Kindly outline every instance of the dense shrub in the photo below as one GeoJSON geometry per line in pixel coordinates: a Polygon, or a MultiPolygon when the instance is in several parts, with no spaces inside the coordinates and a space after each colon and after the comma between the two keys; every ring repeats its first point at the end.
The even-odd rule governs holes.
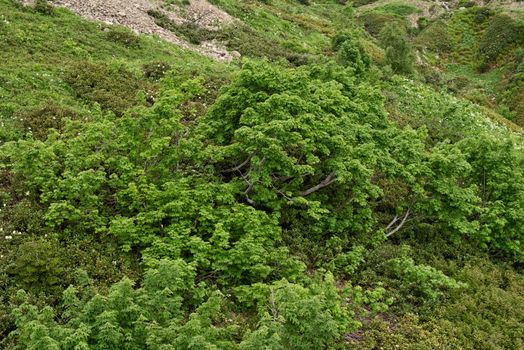
{"type": "Polygon", "coordinates": [[[421,12],[415,7],[410,5],[402,4],[387,4],[382,6],[374,8],[373,11],[377,12],[378,13],[384,13],[396,15],[400,17],[404,17],[410,15],[414,13],[421,12]]]}
{"type": "Polygon", "coordinates": [[[510,17],[501,13],[491,18],[488,28],[485,31],[480,41],[479,48],[479,54],[482,61],[480,68],[482,70],[486,70],[490,65],[494,63],[500,54],[501,54],[512,45],[519,43],[524,43],[524,23],[515,21],[510,17]]]}
{"type": "MultiPolygon", "coordinates": [[[[384,51],[352,24],[350,6],[343,8],[338,0],[318,1],[307,7],[284,1],[211,1],[242,21],[214,32],[199,32],[199,28],[172,28],[181,36],[198,43],[200,34],[218,39],[247,56],[268,57],[273,62],[245,59],[231,65],[214,62],[155,40],[142,40],[139,47],[127,47],[126,37],[109,40],[99,25],[83,22],[66,11],[57,11],[55,16],[39,16],[31,9],[0,1],[0,30],[9,43],[0,46],[7,63],[0,67],[0,133],[0,282],[0,348],[11,349],[272,349],[432,349],[521,348],[522,278],[510,264],[491,268],[490,258],[521,265],[524,217],[522,140],[490,120],[478,106],[444,93],[448,84],[426,65],[422,76],[440,86],[438,91],[421,83],[372,66],[368,54],[378,63],[385,54],[391,63],[407,42],[383,37],[384,51]],[[72,117],[80,102],[102,104],[72,117]],[[5,138],[4,123],[26,129],[5,138]],[[94,60],[79,68],[69,62],[80,55],[94,60]],[[124,64],[95,64],[106,59],[128,62],[133,71],[124,64]],[[64,64],[68,84],[57,78],[64,64]],[[159,90],[142,93],[145,84],[159,90]],[[45,100],[61,101],[49,109],[45,100]],[[150,104],[134,106],[145,98],[150,104]]],[[[455,12],[464,20],[449,26],[454,47],[473,51],[487,21],[476,23],[474,8],[455,12]]],[[[398,23],[412,8],[394,5],[374,11],[393,14],[398,23]]],[[[421,60],[433,61],[447,57],[421,51],[421,60]]],[[[186,0],[164,1],[167,9],[185,11],[168,5],[182,5],[186,0]]],[[[498,81],[495,71],[481,80],[498,81]]],[[[519,63],[511,71],[518,81],[519,63]]],[[[463,89],[476,84],[473,75],[463,89]]]]}
{"type": "Polygon", "coordinates": [[[154,80],[158,80],[164,77],[165,73],[171,70],[171,65],[165,62],[152,62],[142,66],[142,69],[144,73],[144,77],[154,80]]]}
{"type": "Polygon", "coordinates": [[[353,2],[353,5],[356,7],[358,7],[373,3],[377,0],[357,0],[353,2]]]}
{"type": "Polygon", "coordinates": [[[21,243],[17,248],[13,265],[9,272],[13,277],[17,286],[33,291],[46,291],[50,293],[49,289],[57,287],[63,280],[63,266],[61,266],[60,256],[57,253],[56,245],[47,240],[32,240],[21,243]]]}
{"type": "Polygon", "coordinates": [[[338,33],[332,40],[332,49],[338,53],[338,60],[342,65],[352,67],[357,75],[361,75],[370,68],[371,61],[361,44],[355,40],[355,36],[350,33],[338,33]]]}
{"type": "MultiPolygon", "coordinates": [[[[388,314],[381,318],[377,318],[364,325],[364,330],[353,337],[352,344],[359,349],[374,349],[378,347],[402,349],[438,349],[444,344],[446,349],[482,349],[488,345],[493,349],[513,349],[522,347],[522,339],[519,332],[523,317],[520,311],[524,306],[523,294],[524,282],[523,276],[502,264],[494,264],[487,256],[479,255],[473,248],[462,249],[457,246],[447,247],[444,251],[434,246],[417,249],[418,253],[423,252],[424,260],[429,255],[431,260],[445,270],[455,279],[467,284],[467,288],[462,288],[446,293],[446,297],[416,310],[396,311],[394,315],[388,314]]],[[[391,288],[396,288],[393,283],[382,280],[391,288]]],[[[393,308],[407,306],[399,303],[393,308]]],[[[383,249],[396,250],[392,246],[383,249]]]]}
{"type": "Polygon", "coordinates": [[[515,123],[516,123],[521,126],[524,126],[524,88],[521,88],[517,90],[519,91],[515,94],[513,105],[514,110],[517,116],[515,119],[515,123]]]}
{"type": "Polygon", "coordinates": [[[409,75],[414,74],[414,56],[410,44],[407,39],[407,35],[403,28],[392,22],[383,28],[380,33],[380,42],[386,51],[385,60],[385,64],[390,66],[394,73],[409,75]]]}
{"type": "Polygon", "coordinates": [[[448,30],[448,26],[446,22],[441,20],[437,20],[422,30],[420,34],[416,37],[414,41],[416,45],[421,46],[440,53],[448,53],[452,49],[452,45],[451,40],[449,36],[448,30]]]}
{"type": "Polygon", "coordinates": [[[402,19],[395,15],[391,14],[375,12],[367,12],[358,17],[358,19],[363,25],[365,30],[373,36],[377,37],[383,28],[389,23],[395,23],[400,26],[407,27],[406,21],[402,19]]]}
{"type": "Polygon", "coordinates": [[[76,97],[90,103],[97,102],[104,110],[110,110],[119,116],[127,109],[136,104],[137,100],[137,94],[143,86],[139,78],[132,72],[123,65],[112,66],[108,64],[85,62],[80,62],[69,67],[66,71],[64,78],[66,82],[70,85],[76,97]]]}
{"type": "Polygon", "coordinates": [[[34,7],[35,11],[36,11],[39,13],[46,15],[52,15],[53,13],[53,8],[48,2],[48,0],[35,0],[34,7]]]}
{"type": "Polygon", "coordinates": [[[106,38],[111,41],[129,48],[134,48],[139,47],[140,43],[140,37],[128,29],[120,27],[109,27],[106,32],[106,38]]]}
{"type": "Polygon", "coordinates": [[[63,106],[52,100],[44,104],[43,106],[26,110],[19,111],[17,114],[17,118],[20,122],[22,128],[31,133],[36,138],[42,140],[46,138],[49,132],[49,129],[54,129],[59,131],[63,129],[65,123],[65,119],[78,119],[78,113],[71,109],[63,106]]]}
{"type": "Polygon", "coordinates": [[[459,145],[466,156],[474,171],[471,179],[478,188],[481,203],[478,218],[480,228],[476,234],[478,242],[483,246],[489,246],[493,250],[503,254],[515,261],[522,261],[524,257],[524,233],[516,227],[524,226],[524,220],[520,213],[524,210],[524,158],[521,152],[517,151],[514,139],[509,137],[502,140],[497,137],[483,133],[474,138],[467,138],[461,141],[459,145]]]}

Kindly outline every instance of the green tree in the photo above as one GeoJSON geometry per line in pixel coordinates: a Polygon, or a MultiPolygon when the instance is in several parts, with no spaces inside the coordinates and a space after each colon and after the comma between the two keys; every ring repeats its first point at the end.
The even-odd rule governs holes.
{"type": "Polygon", "coordinates": [[[355,34],[343,32],[336,35],[332,40],[332,49],[338,53],[338,61],[343,65],[352,67],[357,75],[361,75],[369,69],[371,61],[361,44],[357,41],[357,37],[355,34]]]}
{"type": "Polygon", "coordinates": [[[393,22],[386,25],[381,31],[379,35],[379,40],[386,53],[385,58],[385,64],[390,66],[394,73],[406,75],[412,75],[414,72],[414,55],[406,34],[405,30],[400,26],[394,22],[393,22]]]}

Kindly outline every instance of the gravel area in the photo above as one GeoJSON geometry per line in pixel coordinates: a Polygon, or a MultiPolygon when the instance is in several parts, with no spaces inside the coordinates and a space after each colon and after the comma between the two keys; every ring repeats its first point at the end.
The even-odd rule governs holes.
{"type": "MultiPolygon", "coordinates": [[[[125,26],[136,32],[151,35],[156,35],[165,40],[220,61],[230,61],[237,56],[235,51],[233,55],[218,42],[205,42],[200,45],[192,45],[178,37],[172,32],[157,25],[147,12],[152,9],[161,11],[178,23],[189,21],[210,29],[215,29],[234,20],[230,15],[205,0],[191,0],[189,5],[180,8],[172,6],[168,11],[160,7],[162,1],[156,0],[54,0],[49,4],[67,8],[73,12],[87,19],[101,21],[107,24],[117,24],[125,26]]],[[[29,5],[33,3],[33,0],[22,0],[22,3],[29,5]]]]}

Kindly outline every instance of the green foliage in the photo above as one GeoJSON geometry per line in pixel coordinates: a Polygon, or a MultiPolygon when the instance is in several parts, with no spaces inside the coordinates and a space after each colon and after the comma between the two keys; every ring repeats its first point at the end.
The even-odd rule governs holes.
{"type": "Polygon", "coordinates": [[[376,2],[376,0],[357,0],[353,2],[353,4],[355,7],[359,7],[362,6],[376,2]]]}
{"type": "MultiPolygon", "coordinates": [[[[360,349],[373,349],[377,347],[405,349],[433,349],[437,348],[454,349],[476,349],[489,347],[493,349],[511,349],[523,347],[519,330],[523,320],[521,311],[523,306],[522,290],[524,281],[522,275],[503,264],[493,264],[486,255],[478,255],[477,249],[462,247],[421,243],[414,253],[420,259],[432,262],[437,268],[445,270],[448,276],[467,284],[467,287],[448,291],[444,296],[416,311],[396,311],[394,315],[375,319],[365,325],[363,330],[352,342],[354,347],[360,349]]],[[[384,253],[396,250],[390,246],[382,248],[384,253]]],[[[381,278],[392,289],[393,284],[381,278]]],[[[375,259],[369,264],[378,264],[375,259]]],[[[396,304],[405,308],[407,304],[396,304]]],[[[375,269],[380,272],[381,264],[375,269]]]]}
{"type": "MultiPolygon", "coordinates": [[[[314,1],[305,6],[284,0],[261,1],[212,0],[240,22],[212,31],[186,23],[181,26],[154,12],[155,21],[196,44],[214,38],[244,56],[267,57],[268,61],[245,60],[231,65],[215,63],[154,38],[135,35],[123,29],[82,21],[63,9],[53,9],[53,16],[41,16],[32,9],[0,1],[0,56],[5,63],[0,68],[0,332],[0,347],[8,349],[290,349],[397,348],[408,349],[463,348],[521,348],[522,276],[514,266],[522,263],[523,174],[522,139],[488,118],[490,112],[443,92],[454,89],[487,104],[492,85],[507,73],[502,70],[481,76],[471,70],[476,64],[479,41],[491,22],[492,11],[475,7],[455,11],[430,25],[416,38],[425,77],[443,90],[439,91],[393,73],[411,74],[412,60],[408,36],[390,23],[407,26],[406,16],[417,12],[411,5],[386,4],[361,15],[375,36],[384,25],[382,40],[389,70],[372,66],[385,55],[354,22],[352,6],[344,1],[314,1]],[[462,57],[464,65],[446,67],[447,61],[462,57]],[[442,58],[439,68],[430,66],[442,58]],[[402,243],[413,246],[408,253],[402,243]]],[[[507,94],[519,95],[520,54],[516,52],[507,94]]],[[[498,62],[513,58],[512,45],[506,45],[498,62]]],[[[185,1],[166,1],[164,8],[173,10],[185,1]]]]}
{"type": "Polygon", "coordinates": [[[204,41],[213,39],[216,36],[213,32],[200,26],[196,23],[186,22],[179,24],[172,20],[165,14],[157,10],[149,10],[148,13],[155,21],[155,23],[161,27],[171,31],[183,37],[191,43],[194,44],[200,44],[204,41]]]}
{"type": "Polygon", "coordinates": [[[371,198],[379,194],[379,189],[371,183],[370,178],[375,159],[374,153],[380,151],[371,145],[364,153],[353,151],[357,134],[373,138],[373,131],[362,122],[373,124],[380,128],[387,124],[380,109],[371,106],[382,103],[380,97],[372,89],[356,89],[351,82],[352,69],[345,70],[330,63],[317,66],[310,71],[306,68],[301,70],[289,70],[248,62],[234,84],[225,90],[201,125],[206,139],[213,141],[207,151],[218,171],[230,177],[232,183],[241,187],[246,203],[285,211],[284,219],[291,223],[296,215],[310,218],[310,230],[321,232],[327,228],[319,218],[330,210],[334,197],[333,188],[351,188],[355,196],[347,202],[344,217],[332,218],[331,227],[338,226],[337,231],[352,230],[358,227],[370,227],[374,222],[363,198],[371,198]],[[369,113],[352,109],[352,101],[358,100],[370,106],[369,113]],[[348,96],[351,90],[355,92],[351,100],[348,96]],[[345,82],[349,91],[343,92],[345,82]],[[318,191],[326,187],[328,191],[318,191]]]}
{"type": "Polygon", "coordinates": [[[440,53],[447,53],[451,51],[452,47],[451,40],[449,36],[448,30],[447,23],[441,20],[438,20],[433,22],[423,29],[421,33],[417,37],[414,42],[418,45],[440,53]]]}
{"type": "Polygon", "coordinates": [[[146,273],[143,288],[134,289],[132,280],[124,279],[113,286],[107,296],[98,295],[88,298],[77,294],[76,288],[70,287],[64,291],[63,303],[64,311],[63,324],[58,324],[53,318],[52,308],[46,307],[41,310],[29,303],[24,293],[19,292],[18,297],[22,304],[13,311],[17,325],[17,344],[16,349],[38,348],[44,346],[48,348],[93,348],[97,349],[114,348],[142,349],[151,347],[155,348],[190,349],[195,347],[202,348],[234,348],[230,338],[236,333],[236,325],[225,325],[221,327],[212,327],[212,323],[225,321],[226,314],[219,316],[224,310],[224,297],[219,293],[202,294],[201,286],[194,285],[195,271],[180,259],[170,261],[160,261],[157,268],[146,273]],[[183,299],[193,297],[202,302],[185,320],[181,309],[183,299]]]}
{"type": "Polygon", "coordinates": [[[461,141],[459,146],[464,152],[473,168],[472,179],[478,187],[481,201],[481,210],[479,215],[480,229],[478,233],[478,239],[483,245],[504,253],[516,260],[521,261],[524,256],[524,235],[520,229],[524,205],[523,189],[524,185],[524,159],[515,144],[516,140],[509,138],[503,139],[487,134],[481,134],[473,138],[468,138],[461,141]]]}
{"type": "Polygon", "coordinates": [[[127,29],[118,27],[111,27],[107,30],[106,35],[107,39],[116,43],[122,45],[126,47],[138,47],[140,44],[140,37],[134,33],[127,29]]]}
{"type": "Polygon", "coordinates": [[[78,119],[79,117],[77,111],[71,109],[60,105],[52,100],[39,107],[26,110],[19,111],[16,116],[20,122],[22,129],[32,134],[34,138],[42,140],[46,138],[51,129],[61,131],[65,124],[65,119],[78,119]]]}
{"type": "Polygon", "coordinates": [[[144,73],[144,77],[154,80],[158,80],[164,77],[167,72],[172,69],[171,65],[169,63],[161,61],[157,61],[159,62],[153,62],[143,65],[142,69],[144,73]]]}
{"type": "Polygon", "coordinates": [[[513,20],[511,17],[502,14],[500,15],[495,15],[490,19],[489,24],[482,37],[479,44],[479,54],[482,60],[480,67],[481,70],[485,71],[489,65],[495,62],[499,55],[512,45],[519,44],[524,44],[524,23],[513,20]]]}
{"type": "Polygon", "coordinates": [[[430,266],[422,265],[416,265],[412,258],[402,257],[389,261],[392,271],[401,282],[401,288],[405,291],[401,292],[406,295],[413,294],[417,295],[423,300],[427,300],[431,301],[443,294],[442,289],[453,289],[462,288],[467,285],[460,283],[445,275],[441,272],[430,266]]]}
{"type": "Polygon", "coordinates": [[[407,39],[405,31],[399,26],[395,24],[389,24],[380,31],[380,39],[381,45],[386,49],[385,64],[390,66],[394,73],[408,75],[414,74],[414,55],[407,39]]]}
{"type": "Polygon", "coordinates": [[[389,24],[394,23],[400,27],[407,27],[407,25],[403,19],[395,15],[386,13],[371,12],[367,12],[358,17],[359,21],[363,24],[365,30],[374,37],[378,37],[381,31],[389,24]]]}
{"type": "Polygon", "coordinates": [[[512,138],[503,127],[498,127],[478,114],[478,109],[474,106],[450,100],[444,96],[439,97],[434,92],[422,89],[405,90],[397,89],[400,94],[397,99],[401,104],[400,109],[410,117],[410,123],[415,126],[420,125],[416,118],[423,118],[433,140],[447,140],[457,143],[456,147],[460,150],[455,159],[467,164],[461,173],[465,176],[462,181],[466,181],[475,194],[476,199],[471,199],[470,213],[467,220],[471,225],[468,233],[481,245],[520,260],[522,236],[518,229],[512,228],[521,226],[515,221],[519,217],[523,202],[520,196],[522,161],[516,142],[521,142],[512,138]],[[448,108],[453,103],[453,108],[448,108]]]}
{"type": "Polygon", "coordinates": [[[97,64],[89,62],[79,62],[68,69],[64,78],[73,90],[76,97],[92,103],[97,102],[104,110],[109,110],[119,115],[137,103],[137,94],[143,86],[137,76],[123,65],[112,66],[105,64],[97,64]]]}
{"type": "Polygon", "coordinates": [[[34,10],[38,12],[39,13],[46,15],[52,15],[53,13],[53,7],[49,4],[47,0],[35,0],[34,6],[34,10]]]}
{"type": "Polygon", "coordinates": [[[353,36],[349,33],[339,33],[332,40],[332,44],[333,50],[338,52],[338,59],[341,65],[352,67],[357,75],[361,75],[369,69],[371,61],[361,44],[355,40],[353,36]]]}
{"type": "Polygon", "coordinates": [[[344,332],[355,330],[359,326],[358,322],[354,321],[348,308],[343,306],[345,296],[337,290],[332,274],[327,274],[323,280],[316,281],[307,288],[283,280],[265,288],[265,295],[262,303],[268,306],[262,310],[261,320],[256,330],[248,334],[245,339],[240,345],[240,349],[296,349],[307,350],[332,348],[338,345],[344,332]]]}
{"type": "Polygon", "coordinates": [[[165,0],[165,4],[168,5],[176,5],[180,6],[189,5],[189,0],[165,0]]]}
{"type": "Polygon", "coordinates": [[[57,253],[56,247],[47,240],[37,240],[33,241],[26,241],[18,246],[12,268],[9,272],[13,277],[18,285],[24,288],[39,291],[43,291],[54,288],[61,282],[63,269],[60,265],[60,259],[57,253]]]}
{"type": "Polygon", "coordinates": [[[151,10],[147,13],[155,19],[155,23],[162,27],[171,31],[181,36],[193,44],[200,44],[204,41],[212,40],[214,39],[223,42],[230,50],[234,50],[238,52],[243,56],[254,57],[267,57],[271,59],[284,58],[290,56],[293,52],[249,27],[249,26],[237,23],[225,26],[217,31],[211,31],[195,23],[189,22],[178,24],[172,20],[165,14],[159,11],[151,10]]]}
{"type": "Polygon", "coordinates": [[[293,57],[294,54],[292,50],[281,45],[277,42],[267,38],[264,34],[259,33],[248,26],[240,24],[233,24],[222,28],[219,33],[217,33],[216,38],[225,43],[226,46],[231,50],[238,51],[242,56],[253,57],[266,57],[271,60],[293,57]]]}
{"type": "Polygon", "coordinates": [[[373,11],[375,11],[379,13],[383,13],[396,15],[402,17],[403,17],[416,13],[420,12],[420,10],[413,6],[405,4],[401,4],[397,3],[398,4],[388,4],[378,7],[374,8],[373,11]]]}

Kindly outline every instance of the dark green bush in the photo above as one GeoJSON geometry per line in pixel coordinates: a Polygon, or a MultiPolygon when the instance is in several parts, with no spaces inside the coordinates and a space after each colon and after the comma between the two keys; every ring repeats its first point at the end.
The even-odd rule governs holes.
{"type": "Polygon", "coordinates": [[[71,87],[76,97],[86,101],[99,103],[103,109],[113,111],[116,115],[120,115],[127,109],[136,104],[136,97],[138,92],[143,86],[142,82],[135,74],[125,67],[121,65],[112,68],[109,64],[86,62],[80,62],[73,65],[67,69],[64,79],[71,87]]]}
{"type": "Polygon", "coordinates": [[[146,64],[142,66],[142,69],[144,73],[144,77],[154,80],[158,80],[164,77],[165,73],[170,70],[172,69],[171,65],[165,62],[160,61],[158,62],[153,62],[146,64]]]}
{"type": "Polygon", "coordinates": [[[452,45],[450,37],[448,31],[447,23],[442,20],[438,20],[425,27],[415,39],[414,41],[417,46],[421,46],[440,53],[446,53],[452,50],[452,45]]]}
{"type": "Polygon", "coordinates": [[[111,41],[122,45],[126,47],[131,48],[131,47],[135,48],[140,46],[140,37],[131,31],[122,27],[118,27],[109,27],[106,33],[106,38],[111,41]]]}
{"type": "Polygon", "coordinates": [[[515,123],[519,125],[524,126],[524,87],[520,87],[522,88],[517,89],[517,93],[513,94],[515,95],[513,101],[513,108],[516,114],[516,116],[515,123]]]}
{"type": "Polygon", "coordinates": [[[392,22],[396,23],[401,26],[407,27],[406,21],[392,14],[381,13],[375,12],[368,12],[358,17],[359,21],[363,24],[365,30],[373,36],[377,37],[380,32],[387,24],[392,22]]]}
{"type": "Polygon", "coordinates": [[[385,5],[378,7],[374,8],[373,11],[379,13],[383,13],[395,15],[400,17],[404,17],[414,13],[420,12],[417,8],[411,5],[401,4],[385,4],[385,5]]]}
{"type": "Polygon", "coordinates": [[[61,105],[54,101],[51,100],[39,107],[26,110],[22,110],[17,113],[17,118],[20,122],[22,128],[28,132],[31,132],[35,138],[42,140],[46,138],[49,132],[49,129],[55,129],[59,131],[63,128],[65,118],[75,119],[79,118],[77,112],[67,107],[61,105]]]}
{"type": "Polygon", "coordinates": [[[386,25],[381,31],[379,36],[382,47],[386,50],[385,63],[390,66],[394,73],[409,75],[413,74],[414,70],[414,55],[406,34],[404,28],[393,22],[386,25]]]}
{"type": "Polygon", "coordinates": [[[17,247],[15,259],[9,272],[13,277],[16,285],[27,290],[34,291],[49,291],[58,287],[63,281],[63,268],[60,257],[57,253],[56,243],[43,239],[25,241],[17,247]]]}
{"type": "MultiPolygon", "coordinates": [[[[358,337],[352,337],[351,343],[358,349],[399,349],[403,350],[422,349],[426,350],[435,349],[522,349],[521,325],[524,321],[522,311],[524,307],[524,276],[502,264],[495,264],[486,256],[476,256],[472,250],[462,250],[458,256],[459,247],[449,247],[446,249],[454,255],[446,258],[443,251],[427,247],[416,251],[426,258],[432,259],[452,277],[465,283],[468,287],[449,292],[436,303],[428,304],[422,308],[401,312],[397,310],[394,315],[385,315],[368,323],[358,337]]],[[[393,289],[393,284],[388,286],[393,289]]]]}
{"type": "Polygon", "coordinates": [[[493,11],[489,9],[484,7],[481,7],[475,10],[474,16],[475,22],[478,24],[480,24],[486,21],[489,17],[493,15],[493,11]]]}
{"type": "Polygon", "coordinates": [[[309,56],[306,54],[302,54],[295,53],[288,55],[286,58],[290,64],[291,64],[296,67],[308,64],[310,60],[309,56]]]}
{"type": "Polygon", "coordinates": [[[422,16],[417,19],[417,28],[420,30],[422,30],[428,26],[430,22],[429,21],[427,18],[422,16]]]}
{"type": "Polygon", "coordinates": [[[47,0],[35,0],[34,7],[35,11],[36,11],[39,13],[46,15],[52,15],[53,13],[53,7],[49,4],[47,0]]]}
{"type": "Polygon", "coordinates": [[[460,92],[471,84],[471,80],[467,77],[463,76],[457,76],[447,81],[446,83],[448,91],[454,93],[458,93],[460,92]]]}
{"type": "Polygon", "coordinates": [[[496,61],[499,56],[512,45],[518,44],[524,42],[524,23],[516,21],[507,15],[503,14],[499,14],[491,18],[488,28],[485,31],[479,43],[479,55],[482,63],[479,68],[483,71],[496,61]]]}
{"type": "Polygon", "coordinates": [[[475,1],[467,0],[460,0],[458,4],[459,7],[463,7],[467,8],[476,6],[476,2],[475,1]]]}
{"type": "Polygon", "coordinates": [[[371,62],[370,58],[362,46],[357,40],[357,38],[354,34],[348,33],[338,33],[332,40],[332,47],[334,51],[337,51],[338,55],[338,62],[345,66],[352,67],[357,75],[360,75],[369,69],[371,62]]]}

